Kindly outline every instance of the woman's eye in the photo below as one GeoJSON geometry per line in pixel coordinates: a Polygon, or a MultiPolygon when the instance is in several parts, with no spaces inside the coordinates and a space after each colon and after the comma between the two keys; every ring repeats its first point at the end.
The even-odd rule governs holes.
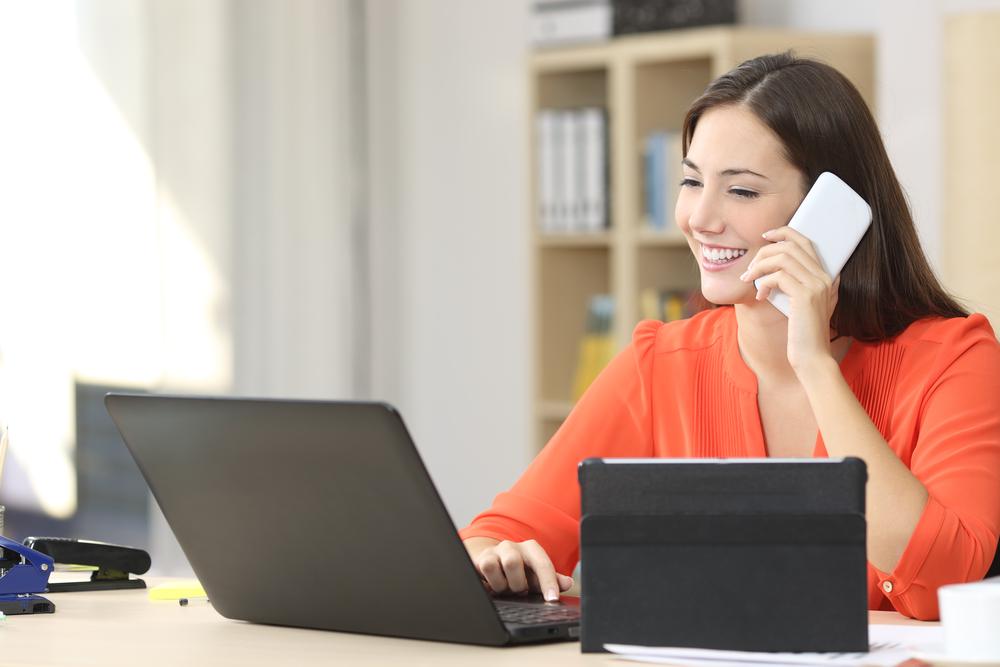
{"type": "Polygon", "coordinates": [[[733,194],[743,198],[750,199],[758,198],[759,194],[757,192],[740,188],[734,188],[729,191],[733,194]]]}
{"type": "Polygon", "coordinates": [[[702,184],[695,179],[689,178],[685,178],[681,180],[680,185],[682,187],[698,187],[702,184]]]}

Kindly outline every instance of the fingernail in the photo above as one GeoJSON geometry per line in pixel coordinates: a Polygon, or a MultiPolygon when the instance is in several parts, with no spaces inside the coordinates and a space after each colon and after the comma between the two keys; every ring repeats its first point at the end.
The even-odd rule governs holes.
{"type": "Polygon", "coordinates": [[[745,281],[747,280],[747,277],[750,272],[749,269],[742,274],[738,277],[742,280],[745,281]]]}
{"type": "Polygon", "coordinates": [[[767,238],[771,231],[769,230],[770,231],[765,231],[762,235],[763,238],[767,238]]]}
{"type": "Polygon", "coordinates": [[[555,589],[551,589],[551,588],[545,591],[544,597],[546,601],[553,602],[559,599],[558,593],[555,589]]]}

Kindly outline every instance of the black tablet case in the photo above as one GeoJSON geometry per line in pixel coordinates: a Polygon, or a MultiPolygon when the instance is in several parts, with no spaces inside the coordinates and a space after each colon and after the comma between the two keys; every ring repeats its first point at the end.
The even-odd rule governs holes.
{"type": "Polygon", "coordinates": [[[601,652],[605,643],[763,651],[806,652],[820,651],[863,652],[868,650],[865,499],[866,467],[859,458],[838,460],[660,460],[617,462],[589,459],[579,465],[582,496],[581,551],[582,618],[580,643],[584,652],[601,652]]]}

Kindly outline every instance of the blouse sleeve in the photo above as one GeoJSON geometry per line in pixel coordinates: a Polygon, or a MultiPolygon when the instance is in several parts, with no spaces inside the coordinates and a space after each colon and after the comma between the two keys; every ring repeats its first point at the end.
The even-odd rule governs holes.
{"type": "Polygon", "coordinates": [[[578,559],[580,500],[577,473],[578,462],[590,457],[646,457],[652,455],[650,401],[650,391],[655,338],[663,322],[647,321],[639,324],[634,332],[631,344],[615,357],[590,386],[559,429],[510,490],[498,494],[490,508],[473,519],[469,526],[459,532],[461,538],[482,537],[515,541],[536,540],[546,551],[558,572],[571,573],[578,559]]]}
{"type": "Polygon", "coordinates": [[[1000,533],[1000,346],[984,317],[972,314],[954,336],[942,341],[944,359],[926,368],[933,380],[920,403],[919,429],[910,464],[911,471],[924,484],[929,496],[921,517],[897,565],[891,573],[875,570],[881,589],[897,611],[914,618],[929,620],[938,618],[937,590],[941,585],[982,579],[992,561],[1000,533]]]}

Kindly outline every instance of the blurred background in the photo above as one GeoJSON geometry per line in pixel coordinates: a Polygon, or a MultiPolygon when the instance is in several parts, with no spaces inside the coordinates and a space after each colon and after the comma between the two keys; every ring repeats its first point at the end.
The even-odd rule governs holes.
{"type": "MultiPolygon", "coordinates": [[[[102,406],[108,389],[264,396],[386,400],[398,406],[457,526],[462,526],[513,481],[568,410],[576,381],[565,368],[555,381],[567,403],[552,408],[543,368],[547,348],[575,360],[578,338],[588,330],[586,304],[561,339],[540,331],[549,267],[604,274],[590,292],[617,291],[615,258],[628,240],[617,228],[615,200],[595,230],[550,243],[535,213],[544,186],[536,120],[547,99],[567,101],[554,106],[615,107],[615,66],[605,50],[630,40],[606,18],[629,2],[485,0],[0,0],[0,418],[10,424],[11,444],[0,486],[8,536],[63,535],[130,544],[151,549],[155,573],[183,573],[188,567],[102,406]]],[[[764,39],[769,49],[791,33],[861,35],[868,40],[869,96],[931,262],[948,287],[975,309],[1000,317],[1000,275],[992,250],[997,236],[992,192],[1000,178],[1000,1],[947,0],[746,0],[726,2],[644,2],[639,37],[668,46],[699,27],[675,13],[673,28],[657,23],[671,6],[690,17],[708,5],[720,5],[726,30],[788,31],[764,39]]],[[[606,149],[615,155],[615,110],[604,109],[606,149]]],[[[676,92],[675,106],[687,104],[708,79],[676,92]]],[[[638,317],[619,307],[615,330],[629,331],[638,317]]],[[[650,262],[663,260],[670,242],[650,242],[650,262]]],[[[635,152],[639,170],[650,156],[635,152]]]]}

